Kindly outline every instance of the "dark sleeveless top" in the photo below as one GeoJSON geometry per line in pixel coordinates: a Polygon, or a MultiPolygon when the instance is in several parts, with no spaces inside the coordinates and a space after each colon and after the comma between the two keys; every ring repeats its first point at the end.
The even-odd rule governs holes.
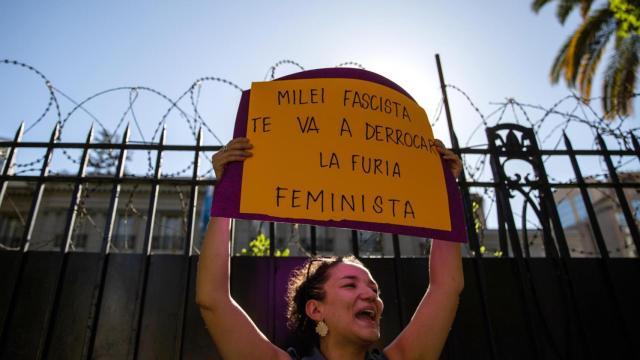
{"type": "MultiPolygon", "coordinates": [[[[299,357],[295,349],[291,348],[288,349],[287,352],[293,360],[326,360],[322,354],[318,349],[314,347],[312,353],[308,356],[303,357],[299,357]]],[[[388,360],[384,353],[378,349],[374,349],[366,353],[365,360],[388,360]]]]}

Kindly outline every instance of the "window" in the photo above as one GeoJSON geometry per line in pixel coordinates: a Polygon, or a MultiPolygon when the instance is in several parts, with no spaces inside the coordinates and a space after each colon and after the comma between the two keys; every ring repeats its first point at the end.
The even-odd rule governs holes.
{"type": "Polygon", "coordinates": [[[18,250],[20,246],[23,231],[24,227],[19,218],[15,216],[11,216],[6,214],[0,216],[0,248],[7,250],[18,250]]]}
{"type": "MultiPolygon", "coordinates": [[[[89,228],[88,227],[88,220],[84,217],[77,217],[75,221],[73,231],[72,230],[71,242],[69,245],[69,251],[86,250],[87,246],[89,228]]],[[[64,240],[64,233],[60,233],[54,236],[54,245],[55,250],[58,250],[64,240]]],[[[65,219],[60,221],[66,221],[66,214],[65,219]]],[[[59,214],[63,214],[63,212],[59,212],[59,214]]]]}
{"type": "Polygon", "coordinates": [[[576,219],[570,202],[570,198],[566,198],[558,203],[558,211],[561,222],[564,227],[568,227],[572,226],[576,224],[576,219]]]}
{"type": "Polygon", "coordinates": [[[578,219],[578,221],[582,221],[588,218],[588,217],[585,205],[582,197],[580,196],[576,196],[572,198],[577,213],[578,219]]]}
{"type": "Polygon", "coordinates": [[[153,238],[152,247],[153,250],[165,250],[172,251],[184,249],[184,241],[187,233],[184,231],[182,218],[179,214],[173,215],[163,215],[159,217],[155,234],[153,238]]]}
{"type": "Polygon", "coordinates": [[[316,229],[316,252],[330,252],[334,251],[334,240],[336,235],[335,233],[335,229],[328,227],[318,226],[316,229]]]}
{"type": "MultiPolygon", "coordinates": [[[[640,219],[640,199],[633,199],[629,204],[632,215],[637,223],[640,219]]],[[[628,234],[629,230],[627,222],[623,212],[621,210],[616,212],[615,216],[619,224],[623,229],[624,232],[628,234]]]]}
{"type": "Polygon", "coordinates": [[[640,220],[640,199],[633,199],[630,205],[632,213],[633,214],[636,221],[636,222],[640,220]]]}
{"type": "MultiPolygon", "coordinates": [[[[72,236],[71,242],[69,246],[69,250],[73,251],[74,250],[82,250],[86,248],[88,236],[86,233],[77,233],[79,234],[74,233],[72,236]]],[[[57,251],[59,249],[64,239],[64,234],[57,234],[54,239],[54,247],[57,251]]]]}
{"type": "Polygon", "coordinates": [[[111,246],[115,251],[124,252],[129,252],[135,250],[137,241],[136,232],[136,219],[128,216],[118,216],[115,226],[115,230],[112,237],[111,246]]]}
{"type": "Polygon", "coordinates": [[[367,253],[372,254],[381,255],[383,250],[383,234],[378,232],[363,231],[359,231],[359,251],[362,253],[367,253]]]}

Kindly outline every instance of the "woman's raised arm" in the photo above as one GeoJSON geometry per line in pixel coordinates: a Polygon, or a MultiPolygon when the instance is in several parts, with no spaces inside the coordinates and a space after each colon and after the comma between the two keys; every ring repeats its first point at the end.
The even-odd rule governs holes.
{"type": "MultiPolygon", "coordinates": [[[[223,359],[290,359],[287,353],[275,346],[265,337],[242,309],[233,299],[230,294],[230,220],[225,218],[211,217],[206,232],[200,254],[196,284],[196,301],[200,308],[206,327],[223,359]]],[[[213,163],[218,179],[222,176],[225,165],[231,161],[241,161],[251,156],[250,150],[251,146],[247,139],[233,139],[221,152],[214,154],[213,163]]]]}
{"type": "MultiPolygon", "coordinates": [[[[405,359],[438,359],[440,355],[455,317],[460,294],[464,286],[464,281],[460,249],[460,244],[446,241],[433,240],[429,260],[429,286],[408,325],[384,351],[390,360],[405,359]]],[[[444,159],[448,164],[456,179],[463,168],[459,157],[445,148],[440,141],[437,148],[444,159]]]]}

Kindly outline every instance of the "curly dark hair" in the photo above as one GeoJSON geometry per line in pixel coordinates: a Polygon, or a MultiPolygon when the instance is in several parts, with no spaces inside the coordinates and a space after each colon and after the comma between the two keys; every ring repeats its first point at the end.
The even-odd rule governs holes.
{"type": "Polygon", "coordinates": [[[287,324],[290,330],[293,332],[301,346],[302,352],[308,352],[312,346],[319,346],[319,338],[315,331],[315,322],[306,315],[306,303],[310,300],[316,300],[320,301],[324,300],[326,294],[323,288],[329,277],[329,271],[334,267],[341,263],[353,264],[365,267],[358,259],[353,256],[346,257],[317,257],[309,258],[304,264],[292,271],[288,284],[286,299],[287,303],[287,324]]]}

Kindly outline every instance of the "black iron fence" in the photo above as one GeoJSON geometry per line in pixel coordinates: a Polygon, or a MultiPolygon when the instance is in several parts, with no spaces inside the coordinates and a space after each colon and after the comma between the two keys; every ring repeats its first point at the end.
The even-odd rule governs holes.
{"type": "MultiPolygon", "coordinates": [[[[215,178],[201,176],[205,152],[215,152],[221,147],[202,145],[202,129],[198,130],[195,145],[166,145],[166,130],[162,130],[158,142],[130,143],[130,128],[125,129],[120,143],[94,142],[92,130],[84,143],[60,142],[58,123],[48,142],[22,142],[23,125],[12,140],[0,142],[5,155],[0,180],[0,205],[16,210],[7,197],[13,186],[29,184],[28,210],[16,218],[4,211],[1,227],[15,230],[2,232],[0,258],[0,357],[8,359],[57,358],[205,358],[217,356],[194,303],[194,282],[199,240],[198,219],[206,216],[204,188],[215,184],[215,178]],[[69,198],[59,219],[65,231],[42,251],[35,251],[33,244],[40,213],[53,204],[44,204],[45,189],[65,184],[69,198]],[[86,213],[90,186],[103,188],[103,222],[91,224],[101,236],[94,250],[78,251],[93,241],[77,224],[86,213]],[[134,195],[123,201],[123,192],[143,186],[146,205],[134,210],[145,229],[140,234],[120,215],[124,201],[127,212],[134,195]],[[190,176],[162,176],[163,154],[172,151],[190,155],[190,176]],[[159,191],[169,188],[179,189],[181,216],[158,219],[159,191]],[[147,177],[126,174],[127,153],[136,150],[156,155],[147,177]],[[80,150],[76,174],[50,173],[54,151],[80,150]],[[15,172],[16,153],[28,147],[44,151],[36,174],[15,172]],[[112,160],[111,172],[89,171],[91,152],[106,151],[112,160]]],[[[640,356],[633,340],[638,337],[640,290],[638,285],[640,237],[638,228],[640,173],[618,171],[612,157],[640,160],[640,144],[632,133],[622,142],[628,146],[611,151],[600,133],[596,138],[599,149],[574,150],[568,136],[564,135],[565,149],[540,149],[534,129],[517,124],[501,124],[486,128],[487,146],[482,148],[461,147],[453,128],[444,79],[440,70],[443,98],[453,149],[464,158],[477,155],[490,159],[491,180],[470,179],[464,172],[460,180],[469,243],[464,264],[466,286],[461,299],[459,313],[442,358],[534,359],[631,358],[640,356]],[[549,179],[544,158],[568,157],[576,181],[553,182],[549,179]],[[606,164],[607,174],[601,178],[583,177],[578,158],[593,157],[606,164]],[[497,214],[495,224],[488,223],[480,209],[487,189],[492,192],[497,214]],[[510,171],[508,162],[520,161],[529,171],[510,171]]],[[[270,242],[265,257],[234,256],[232,263],[232,292],[265,334],[277,344],[285,346],[291,341],[283,325],[284,289],[289,271],[304,259],[276,257],[277,224],[265,224],[270,242]]],[[[406,325],[428,283],[426,257],[401,252],[403,242],[410,241],[395,234],[376,237],[363,259],[383,287],[386,306],[381,344],[385,344],[406,325]],[[390,241],[393,256],[383,257],[383,242],[390,241]]],[[[326,229],[310,226],[299,241],[304,253],[332,252],[335,243],[346,241],[327,234],[326,229]]],[[[353,230],[348,233],[350,253],[362,256],[363,233],[353,230]]]]}

